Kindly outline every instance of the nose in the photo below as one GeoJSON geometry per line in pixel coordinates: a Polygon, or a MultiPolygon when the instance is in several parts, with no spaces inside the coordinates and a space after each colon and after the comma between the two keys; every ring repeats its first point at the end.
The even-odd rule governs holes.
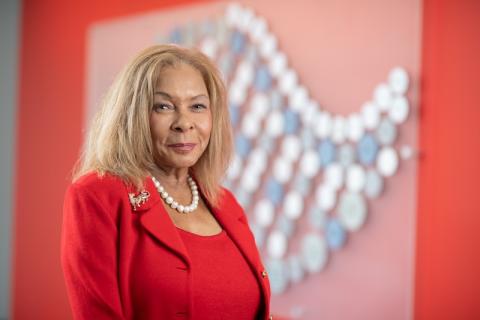
{"type": "Polygon", "coordinates": [[[172,123],[171,129],[174,131],[179,132],[185,132],[189,130],[193,129],[194,125],[192,120],[186,112],[181,112],[180,110],[175,118],[175,119],[172,123]]]}

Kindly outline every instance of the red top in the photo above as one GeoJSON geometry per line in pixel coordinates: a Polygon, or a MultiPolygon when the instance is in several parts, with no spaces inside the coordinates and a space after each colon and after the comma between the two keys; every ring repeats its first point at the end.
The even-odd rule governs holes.
{"type": "Polygon", "coordinates": [[[260,289],[252,271],[248,264],[225,230],[223,230],[218,234],[210,236],[202,236],[177,228],[191,259],[191,267],[193,280],[192,293],[194,308],[209,319],[257,319],[261,301],[260,289]]]}

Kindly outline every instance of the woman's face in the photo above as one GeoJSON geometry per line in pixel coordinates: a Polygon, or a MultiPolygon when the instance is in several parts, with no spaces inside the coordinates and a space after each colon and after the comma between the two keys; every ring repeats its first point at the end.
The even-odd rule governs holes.
{"type": "Polygon", "coordinates": [[[174,67],[167,67],[161,71],[155,90],[154,103],[150,118],[150,128],[154,148],[156,165],[165,170],[192,167],[198,160],[208,146],[212,125],[212,119],[209,95],[201,73],[190,65],[182,63],[174,67]]]}

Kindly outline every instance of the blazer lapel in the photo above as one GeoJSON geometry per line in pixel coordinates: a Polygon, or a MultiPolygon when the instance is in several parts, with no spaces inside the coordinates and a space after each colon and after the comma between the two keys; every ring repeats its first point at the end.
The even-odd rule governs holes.
{"type": "Polygon", "coordinates": [[[259,267],[258,262],[257,249],[254,242],[252,241],[250,231],[248,227],[245,223],[241,221],[242,216],[239,216],[235,211],[216,208],[212,208],[213,213],[215,217],[235,243],[250,265],[256,269],[260,268],[259,267]]]}
{"type": "Polygon", "coordinates": [[[262,295],[266,303],[266,312],[268,312],[269,308],[270,291],[269,282],[266,278],[266,274],[258,252],[253,235],[250,230],[243,211],[240,206],[228,191],[224,191],[224,196],[218,207],[209,206],[217,220],[226,231],[242,254],[253,271],[262,291],[262,295]]]}
{"type": "Polygon", "coordinates": [[[190,263],[186,248],[180,236],[163,205],[163,203],[151,179],[147,178],[145,182],[145,189],[135,193],[133,187],[129,189],[129,194],[140,195],[142,192],[147,191],[149,195],[147,200],[135,209],[132,203],[132,213],[140,215],[140,220],[145,229],[155,238],[170,249],[181,258],[182,258],[188,266],[190,263]]]}

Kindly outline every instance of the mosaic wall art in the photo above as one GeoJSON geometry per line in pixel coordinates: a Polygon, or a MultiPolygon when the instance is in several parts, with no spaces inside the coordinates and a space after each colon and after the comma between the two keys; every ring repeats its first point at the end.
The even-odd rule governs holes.
{"type": "Polygon", "coordinates": [[[372,89],[371,99],[360,106],[358,111],[347,115],[338,115],[329,111],[328,106],[321,107],[309,94],[308,87],[288,64],[288,57],[281,49],[273,31],[269,29],[266,20],[249,9],[238,4],[231,4],[223,16],[197,24],[175,27],[168,34],[157,39],[160,43],[174,43],[198,48],[217,62],[227,84],[229,107],[235,135],[236,154],[224,184],[232,190],[247,213],[257,244],[264,256],[274,294],[281,293],[310,274],[323,271],[328,259],[334,259],[335,251],[342,250],[351,232],[360,232],[369,215],[375,220],[375,212],[369,212],[368,202],[385,195],[383,190],[388,178],[396,174],[402,161],[411,157],[412,149],[409,145],[396,146],[395,142],[403,124],[408,118],[410,106],[406,95],[409,85],[409,76],[404,68],[396,66],[372,89]],[[300,242],[294,247],[289,241],[300,232],[300,242]]]}

